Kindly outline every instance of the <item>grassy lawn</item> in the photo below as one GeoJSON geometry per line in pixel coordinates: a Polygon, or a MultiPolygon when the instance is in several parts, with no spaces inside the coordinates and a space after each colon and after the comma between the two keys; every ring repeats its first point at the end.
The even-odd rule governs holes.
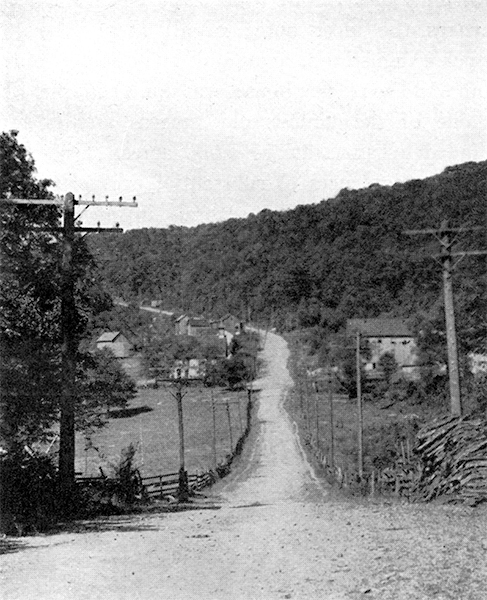
{"type": "MultiPolygon", "coordinates": [[[[401,406],[395,405],[383,410],[376,402],[363,401],[363,451],[365,472],[369,472],[374,468],[381,468],[381,463],[392,456],[399,456],[411,449],[414,439],[412,432],[413,422],[423,420],[425,415],[419,412],[419,408],[406,405],[401,406]]],[[[317,433],[321,452],[329,459],[331,444],[330,407],[328,392],[315,393],[308,390],[308,394],[303,393],[301,398],[296,388],[288,397],[287,408],[298,425],[301,437],[305,443],[310,443],[316,448],[317,433]]],[[[334,460],[336,465],[347,471],[357,470],[358,458],[358,412],[356,399],[351,399],[336,391],[333,395],[333,412],[334,460]]]]}
{"type": "MultiPolygon", "coordinates": [[[[160,387],[159,389],[141,389],[126,411],[113,412],[108,425],[96,432],[88,439],[82,434],[76,434],[76,471],[89,476],[99,475],[99,466],[108,475],[112,474],[111,465],[118,463],[122,449],[132,443],[137,446],[136,463],[143,476],[177,472],[179,468],[179,443],[176,399],[171,394],[169,388],[160,387]]],[[[183,400],[186,469],[191,473],[213,467],[213,414],[210,388],[196,387],[183,390],[187,393],[183,400]]],[[[215,388],[213,394],[216,407],[216,448],[217,462],[221,461],[231,451],[229,422],[225,403],[229,401],[229,407],[233,447],[245,426],[247,403],[247,391],[236,392],[215,388]]]]}

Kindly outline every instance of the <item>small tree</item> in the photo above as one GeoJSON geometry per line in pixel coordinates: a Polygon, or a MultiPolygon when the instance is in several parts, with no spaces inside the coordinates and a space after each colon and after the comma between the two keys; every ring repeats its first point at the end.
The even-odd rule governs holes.
{"type": "Polygon", "coordinates": [[[81,430],[90,429],[104,425],[111,408],[125,408],[130,400],[136,396],[136,386],[134,381],[125,373],[117,360],[108,349],[102,349],[92,354],[86,355],[80,365],[78,376],[79,391],[77,407],[77,428],[81,430]]]}
{"type": "Polygon", "coordinates": [[[390,384],[393,376],[398,370],[398,364],[392,352],[384,352],[380,357],[378,363],[378,367],[383,371],[385,380],[388,385],[390,384]]]}

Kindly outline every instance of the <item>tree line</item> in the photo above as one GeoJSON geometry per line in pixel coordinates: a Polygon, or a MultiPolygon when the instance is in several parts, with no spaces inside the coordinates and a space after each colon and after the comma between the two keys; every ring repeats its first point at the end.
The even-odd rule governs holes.
{"type": "MultiPolygon", "coordinates": [[[[112,293],[137,302],[159,299],[166,309],[195,312],[209,316],[217,316],[229,311],[245,319],[284,330],[307,329],[317,338],[340,331],[349,317],[397,316],[412,319],[415,329],[430,340],[431,352],[443,354],[442,271],[431,255],[438,252],[436,240],[403,235],[406,229],[437,228],[446,218],[451,226],[483,226],[487,222],[486,201],[487,161],[453,166],[432,177],[384,186],[376,184],[359,190],[342,189],[335,198],[281,212],[266,210],[243,219],[231,219],[221,223],[188,227],[148,228],[129,231],[120,236],[98,235],[89,241],[91,251],[99,262],[103,279],[112,293]]],[[[469,257],[463,261],[454,274],[455,297],[461,354],[484,350],[487,335],[485,289],[485,260],[469,257]]],[[[458,241],[468,248],[484,248],[485,232],[473,231],[458,241]]]]}

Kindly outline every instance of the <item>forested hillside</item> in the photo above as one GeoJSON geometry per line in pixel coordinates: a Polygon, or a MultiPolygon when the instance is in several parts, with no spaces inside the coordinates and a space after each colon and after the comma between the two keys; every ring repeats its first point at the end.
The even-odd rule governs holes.
{"type": "MultiPolygon", "coordinates": [[[[386,314],[408,317],[418,312],[441,312],[442,267],[430,256],[440,250],[433,236],[405,236],[403,230],[437,227],[447,218],[451,226],[486,225],[487,161],[449,167],[437,176],[386,186],[375,184],[360,190],[343,189],[335,198],[283,212],[264,210],[257,215],[189,228],[172,226],[167,229],[146,229],[129,231],[122,235],[98,235],[89,240],[111,293],[129,300],[159,299],[167,309],[189,310],[208,315],[219,315],[228,311],[262,323],[271,322],[281,328],[322,326],[325,330],[337,330],[347,317],[370,317],[386,314]]],[[[481,304],[485,288],[485,257],[463,259],[455,273],[454,281],[460,326],[469,331],[471,348],[485,339],[485,310],[481,304]]],[[[458,243],[460,248],[485,248],[485,231],[463,234],[458,243]]]]}

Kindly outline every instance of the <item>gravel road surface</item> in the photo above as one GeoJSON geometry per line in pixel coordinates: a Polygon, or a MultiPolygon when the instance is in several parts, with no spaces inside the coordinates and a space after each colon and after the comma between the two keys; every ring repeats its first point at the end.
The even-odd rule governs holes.
{"type": "Polygon", "coordinates": [[[190,511],[119,517],[81,526],[73,532],[8,540],[17,546],[0,556],[1,578],[0,597],[6,600],[128,600],[181,599],[270,600],[283,598],[332,600],[361,598],[401,600],[424,599],[487,600],[487,511],[480,509],[435,505],[409,505],[394,503],[360,503],[329,498],[326,486],[315,478],[282,405],[291,381],[286,365],[289,351],[282,337],[268,333],[264,355],[267,369],[256,387],[262,389],[255,431],[235,472],[217,486],[190,511]]]}

